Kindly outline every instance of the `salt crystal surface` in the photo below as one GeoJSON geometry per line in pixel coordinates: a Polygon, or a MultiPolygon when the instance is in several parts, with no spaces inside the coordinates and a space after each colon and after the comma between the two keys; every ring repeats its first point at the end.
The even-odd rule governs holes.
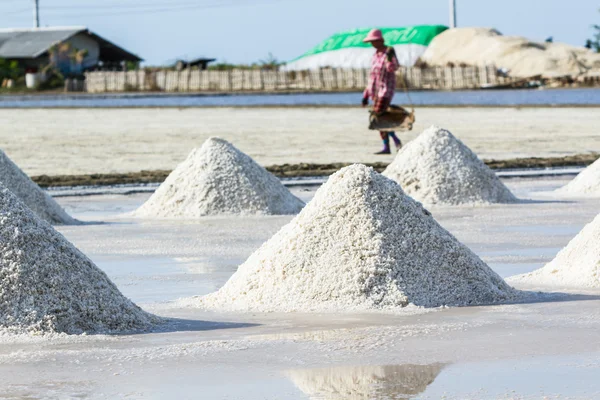
{"type": "Polygon", "coordinates": [[[52,224],[77,224],[78,221],[69,216],[49,195],[29,178],[4,152],[0,150],[0,182],[11,191],[37,215],[44,220],[52,224]]]}
{"type": "Polygon", "coordinates": [[[509,203],[518,201],[515,197],[493,172],[465,145],[448,131],[432,125],[402,149],[382,174],[399,183],[408,195],[425,204],[455,205],[468,204],[509,203]]]}
{"type": "Polygon", "coordinates": [[[318,190],[313,199],[295,218],[250,256],[218,292],[191,301],[201,307],[237,310],[276,311],[316,311],[389,310],[398,309],[412,303],[417,306],[466,305],[494,303],[508,300],[516,296],[516,291],[509,286],[478,257],[438,224],[420,204],[404,194],[399,185],[363,165],[354,165],[338,171],[318,190]]]}
{"type": "Polygon", "coordinates": [[[600,158],[580,172],[571,182],[556,191],[558,192],[568,194],[600,195],[600,158]]]}
{"type": "Polygon", "coordinates": [[[509,282],[572,288],[580,287],[587,288],[600,288],[600,213],[594,220],[583,228],[578,235],[571,240],[566,247],[562,249],[552,261],[541,268],[530,273],[515,276],[508,278],[509,282]]]}
{"type": "Polygon", "coordinates": [[[170,218],[183,217],[194,218],[208,215],[231,214],[243,214],[247,215],[260,214],[297,214],[305,204],[289,192],[278,179],[255,162],[248,156],[223,139],[210,137],[199,149],[194,149],[185,161],[178,166],[150,198],[133,214],[140,217],[163,217],[170,218]]]}
{"type": "Polygon", "coordinates": [[[127,332],[147,328],[157,319],[142,310],[122,295],[109,278],[75,247],[47,223],[39,218],[10,191],[0,185],[0,330],[16,333],[65,333],[69,334],[127,332]]]}

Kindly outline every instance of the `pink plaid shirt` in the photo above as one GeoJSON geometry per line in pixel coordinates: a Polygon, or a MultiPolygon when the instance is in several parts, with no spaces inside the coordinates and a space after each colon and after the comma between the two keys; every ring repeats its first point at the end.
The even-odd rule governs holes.
{"type": "Polygon", "coordinates": [[[372,59],[372,65],[368,84],[363,94],[363,98],[370,98],[374,100],[377,98],[383,98],[390,99],[393,97],[396,85],[396,78],[395,73],[399,68],[399,63],[396,57],[393,58],[391,62],[387,60],[385,49],[376,51],[372,59]],[[385,68],[384,72],[381,71],[385,68]]]}

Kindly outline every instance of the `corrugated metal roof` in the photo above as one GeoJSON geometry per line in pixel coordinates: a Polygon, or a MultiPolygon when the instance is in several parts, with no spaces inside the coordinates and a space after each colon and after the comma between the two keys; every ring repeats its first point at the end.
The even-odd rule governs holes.
{"type": "Polygon", "coordinates": [[[24,30],[15,29],[7,30],[0,30],[0,58],[35,58],[46,52],[53,44],[66,40],[79,33],[87,29],[79,26],[73,28],[56,28],[50,29],[44,28],[24,30]]]}
{"type": "Polygon", "coordinates": [[[74,27],[55,27],[20,29],[0,29],[0,58],[17,59],[37,58],[45,53],[50,47],[56,43],[64,41],[80,33],[84,33],[98,42],[100,49],[100,57],[102,61],[114,62],[127,61],[144,61],[140,57],[114,44],[90,31],[85,26],[78,26],[74,27]]]}

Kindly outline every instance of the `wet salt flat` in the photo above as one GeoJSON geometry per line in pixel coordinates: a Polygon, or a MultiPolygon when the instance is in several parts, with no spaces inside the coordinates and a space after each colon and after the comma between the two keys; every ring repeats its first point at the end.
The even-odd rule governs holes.
{"type": "MultiPolygon", "coordinates": [[[[15,399],[50,398],[94,398],[311,399],[554,399],[600,399],[600,290],[550,296],[549,301],[506,305],[426,310],[408,310],[404,313],[326,314],[224,313],[181,307],[174,300],[212,292],[224,284],[241,262],[293,217],[205,218],[198,220],[135,220],[122,215],[133,210],[148,198],[149,192],[130,195],[74,196],[57,199],[77,219],[96,222],[88,225],[57,228],[106,272],[124,294],[147,310],[163,316],[178,318],[156,332],[136,335],[35,338],[0,336],[0,398],[15,399]]],[[[520,204],[479,207],[448,207],[430,208],[436,219],[504,277],[537,269],[550,260],[587,223],[600,212],[598,198],[562,199],[549,192],[568,182],[571,177],[504,179],[516,196],[532,200],[520,204]]],[[[293,192],[307,202],[314,195],[315,187],[293,187],[293,192]]]]}

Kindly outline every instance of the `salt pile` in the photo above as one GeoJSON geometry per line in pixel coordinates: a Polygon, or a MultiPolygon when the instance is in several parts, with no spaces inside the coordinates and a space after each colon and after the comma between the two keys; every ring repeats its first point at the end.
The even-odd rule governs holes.
{"type": "Polygon", "coordinates": [[[570,182],[556,191],[560,193],[571,194],[600,195],[600,159],[596,160],[596,161],[581,172],[570,182]]]}
{"type": "Polygon", "coordinates": [[[583,228],[578,235],[571,240],[566,247],[562,249],[552,261],[541,268],[530,273],[508,278],[512,283],[522,283],[536,285],[558,286],[567,288],[571,287],[600,288],[600,213],[594,220],[583,228]]]}
{"type": "Polygon", "coordinates": [[[600,70],[600,55],[589,49],[572,46],[562,43],[547,43],[533,42],[523,37],[513,36],[504,36],[495,29],[483,28],[457,28],[446,30],[433,39],[420,59],[431,65],[444,66],[448,63],[474,65],[491,65],[508,70],[510,76],[524,78],[539,75],[549,78],[560,76],[578,76],[599,74],[600,70]]]}
{"type": "Polygon", "coordinates": [[[236,310],[275,311],[347,311],[381,309],[397,309],[412,303],[419,306],[469,305],[501,302],[511,298],[517,293],[472,252],[438,224],[423,207],[405,194],[399,185],[363,165],[353,165],[337,172],[318,190],[313,199],[296,217],[256,251],[248,259],[219,291],[199,299],[202,307],[236,310]]]}
{"type": "Polygon", "coordinates": [[[343,400],[348,399],[391,399],[410,398],[425,391],[428,385],[434,381],[443,368],[444,364],[420,365],[408,365],[404,365],[322,368],[287,371],[287,374],[297,387],[311,399],[343,400]]]}
{"type": "Polygon", "coordinates": [[[0,186],[0,329],[16,333],[65,333],[69,334],[90,333],[128,332],[148,328],[155,318],[143,311],[124,296],[103,272],[59,233],[38,217],[7,189],[0,186]]]}
{"type": "Polygon", "coordinates": [[[383,174],[401,185],[405,192],[418,201],[428,204],[455,205],[468,204],[509,203],[519,201],[500,180],[469,148],[447,130],[432,126],[402,148],[394,160],[385,170],[383,174]]]}
{"type": "Polygon", "coordinates": [[[278,179],[228,142],[219,138],[210,138],[198,149],[194,149],[185,161],[178,166],[150,198],[134,213],[138,217],[197,217],[222,214],[297,214],[305,204],[289,192],[278,179]]]}
{"type": "Polygon", "coordinates": [[[69,216],[49,195],[36,184],[0,149],[0,182],[11,191],[33,211],[37,216],[51,224],[77,224],[78,221],[69,216]]]}

